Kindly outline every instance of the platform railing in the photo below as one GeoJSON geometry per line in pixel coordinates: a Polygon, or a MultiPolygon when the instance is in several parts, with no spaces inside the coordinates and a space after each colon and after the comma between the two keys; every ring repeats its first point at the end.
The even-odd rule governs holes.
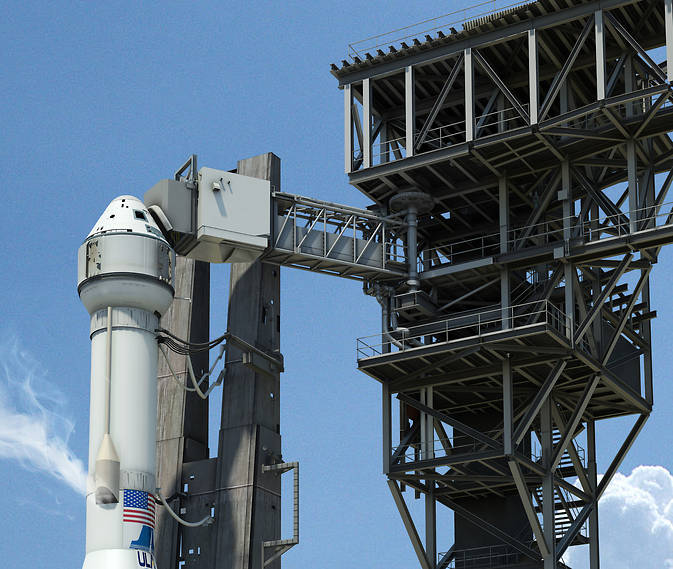
{"type": "Polygon", "coordinates": [[[537,324],[545,324],[565,336],[570,329],[570,319],[557,307],[549,301],[541,300],[512,306],[504,310],[499,307],[480,312],[466,313],[432,323],[406,328],[400,328],[385,333],[368,336],[357,339],[357,353],[358,359],[376,356],[391,352],[402,352],[421,347],[478,337],[508,329],[518,329],[537,324]]]}
{"type": "Polygon", "coordinates": [[[356,58],[365,59],[366,53],[371,52],[394,45],[398,45],[407,40],[412,40],[418,36],[445,30],[450,34],[452,28],[463,27],[468,28],[470,22],[490,16],[496,13],[512,9],[528,4],[531,0],[524,0],[512,2],[511,0],[488,0],[455,11],[387,32],[350,43],[347,50],[347,57],[352,60],[356,58]]]}
{"type": "MultiPolygon", "coordinates": [[[[426,456],[431,452],[434,458],[440,458],[446,456],[461,453],[475,452],[483,449],[484,443],[476,440],[464,435],[455,435],[443,438],[439,438],[428,442],[413,442],[406,445],[400,445],[392,447],[393,454],[397,453],[399,449],[403,449],[401,456],[404,456],[406,462],[418,460],[425,455],[426,456]]],[[[502,430],[495,430],[482,433],[495,440],[502,439],[502,430]]]]}
{"type": "MultiPolygon", "coordinates": [[[[516,565],[520,560],[520,554],[507,545],[496,545],[484,547],[458,550],[452,553],[452,560],[446,565],[446,569],[485,569],[494,568],[505,569],[506,567],[516,565]]],[[[438,560],[441,561],[446,555],[446,553],[438,553],[438,560]]]]}
{"type": "MultiPolygon", "coordinates": [[[[564,241],[564,220],[570,219],[571,240],[585,244],[633,234],[673,225],[673,201],[633,210],[630,215],[635,218],[636,231],[631,231],[631,223],[628,212],[604,216],[591,220],[581,219],[575,216],[544,221],[534,225],[514,228],[507,232],[507,251],[523,250],[529,242],[535,247],[564,241]]],[[[446,265],[456,264],[470,260],[500,254],[501,246],[499,233],[492,233],[437,246],[424,250],[418,255],[418,272],[446,265]]]]}

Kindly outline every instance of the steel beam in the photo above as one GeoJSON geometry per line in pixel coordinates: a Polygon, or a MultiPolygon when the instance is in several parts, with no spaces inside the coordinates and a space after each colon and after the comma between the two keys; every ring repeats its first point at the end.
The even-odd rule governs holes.
{"type": "Polygon", "coordinates": [[[669,83],[673,83],[673,0],[664,0],[664,18],[665,22],[666,44],[667,77],[669,83]]]}
{"type": "Polygon", "coordinates": [[[464,55],[461,54],[451,70],[444,84],[419,133],[418,141],[416,143],[416,150],[422,145],[426,138],[428,133],[432,126],[448,95],[456,80],[463,65],[464,55]]]}
{"type": "Polygon", "coordinates": [[[566,360],[562,360],[557,362],[553,368],[549,373],[544,383],[540,388],[532,402],[529,406],[525,415],[518,425],[514,434],[514,444],[519,445],[528,432],[535,418],[540,411],[559,378],[560,378],[567,364],[566,360]]]}
{"type": "Polygon", "coordinates": [[[415,126],[415,99],[414,70],[413,66],[407,66],[404,71],[405,92],[405,145],[407,158],[414,156],[415,126]]]}
{"type": "Polygon", "coordinates": [[[572,66],[576,60],[592,29],[594,22],[594,13],[587,20],[571,51],[562,68],[554,79],[545,98],[540,110],[540,120],[544,119],[550,111],[552,103],[558,94],[562,85],[565,81],[572,66]]]}
{"type": "Polygon", "coordinates": [[[489,63],[482,54],[475,50],[471,53],[475,59],[497,87],[510,102],[515,109],[528,125],[530,123],[530,117],[516,97],[498,75],[493,69],[489,63]]]}
{"type": "Polygon", "coordinates": [[[512,473],[513,478],[527,517],[536,539],[537,544],[543,557],[548,558],[551,553],[548,543],[532,503],[531,497],[531,493],[527,486],[519,465],[516,461],[510,460],[508,464],[512,473]]]}
{"type": "Polygon", "coordinates": [[[605,52],[605,44],[604,31],[603,14],[602,10],[595,11],[594,19],[596,54],[596,98],[600,101],[605,99],[606,95],[606,90],[605,73],[606,69],[605,52]]]}
{"type": "Polygon", "coordinates": [[[565,451],[569,446],[573,445],[573,441],[577,428],[581,421],[585,411],[597,386],[600,381],[600,375],[596,374],[587,384],[576,405],[569,422],[565,427],[560,427],[563,431],[562,438],[556,446],[551,462],[550,468],[553,470],[558,466],[565,451]]]}
{"type": "Polygon", "coordinates": [[[540,554],[519,540],[506,533],[475,514],[473,512],[447,497],[443,497],[441,501],[451,508],[455,512],[469,521],[478,527],[489,533],[503,542],[508,544],[521,553],[536,561],[540,561],[540,554]]]}
{"type": "Polygon", "coordinates": [[[530,124],[534,125],[538,123],[539,104],[539,75],[538,60],[537,37],[537,32],[535,28],[528,30],[528,57],[529,79],[529,106],[530,124]]]}
{"type": "Polygon", "coordinates": [[[482,433],[459,420],[447,414],[431,408],[415,399],[403,393],[398,393],[397,398],[422,412],[434,417],[450,425],[454,428],[493,449],[501,449],[500,443],[482,433]]]}
{"type": "Polygon", "coordinates": [[[407,507],[401,492],[396,481],[392,480],[388,480],[388,485],[406,530],[418,559],[423,569],[434,569],[434,562],[431,563],[426,553],[415,525],[407,507]]]}
{"type": "Polygon", "coordinates": [[[589,329],[589,327],[598,314],[601,312],[605,299],[609,296],[613,289],[628,267],[630,262],[633,257],[633,253],[627,253],[624,257],[617,268],[614,271],[612,276],[599,295],[594,301],[594,305],[582,323],[577,327],[575,334],[575,342],[579,341],[589,329]]]}
{"type": "Polygon", "coordinates": [[[345,171],[348,175],[352,171],[353,157],[353,128],[352,105],[352,96],[351,85],[349,84],[344,87],[344,138],[345,146],[344,150],[345,164],[345,171]]]}
{"type": "MultiPolygon", "coordinates": [[[[589,558],[590,564],[589,569],[600,569],[599,538],[598,502],[589,515],[589,558]]],[[[588,461],[587,468],[592,492],[594,496],[597,488],[597,473],[595,421],[591,420],[587,422],[587,447],[588,461]]]]}
{"type": "MultiPolygon", "coordinates": [[[[399,446],[388,460],[388,472],[384,473],[389,473],[391,465],[395,465],[398,464],[413,440],[418,436],[419,431],[419,427],[416,423],[411,429],[409,429],[400,442],[399,446]]],[[[387,448],[389,454],[392,446],[387,448]]]]}
{"type": "Polygon", "coordinates": [[[647,52],[616,18],[610,12],[606,12],[606,16],[608,20],[608,25],[624,38],[640,56],[653,75],[662,82],[666,82],[667,78],[659,66],[651,58],[647,52]]]}
{"type": "Polygon", "coordinates": [[[606,366],[615,348],[624,328],[630,317],[634,307],[644,287],[648,282],[649,277],[652,267],[643,270],[639,280],[632,294],[630,302],[627,305],[622,312],[622,316],[616,329],[608,345],[603,354],[601,364],[606,366]]]}
{"type": "Polygon", "coordinates": [[[542,460],[545,471],[543,478],[542,489],[543,498],[542,509],[544,540],[544,544],[539,544],[544,560],[544,569],[556,569],[556,562],[554,551],[556,544],[554,478],[554,472],[551,466],[553,447],[552,408],[553,403],[551,397],[547,397],[540,411],[540,430],[542,450],[542,460]]]}
{"type": "Polygon", "coordinates": [[[391,461],[392,435],[392,419],[391,396],[389,387],[387,383],[383,382],[382,385],[382,457],[383,473],[386,474],[390,471],[391,461]]]}
{"type": "Polygon", "coordinates": [[[362,136],[361,147],[363,158],[363,168],[370,168],[372,164],[372,94],[371,79],[367,78],[362,82],[363,98],[362,136]]]}
{"type": "Polygon", "coordinates": [[[465,103],[465,141],[468,143],[474,140],[474,66],[472,48],[469,47],[464,50],[464,81],[465,103]]]}
{"type": "Polygon", "coordinates": [[[503,428],[504,450],[505,455],[510,455],[514,453],[513,432],[514,413],[513,408],[513,385],[511,363],[509,353],[502,363],[503,389],[503,428]]]}

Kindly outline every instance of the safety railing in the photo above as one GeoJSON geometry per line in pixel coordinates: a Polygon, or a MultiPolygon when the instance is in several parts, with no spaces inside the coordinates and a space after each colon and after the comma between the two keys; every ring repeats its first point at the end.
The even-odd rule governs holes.
{"type": "MultiPolygon", "coordinates": [[[[504,569],[509,566],[517,564],[520,560],[521,554],[505,544],[484,547],[458,550],[451,553],[451,559],[447,565],[445,565],[446,569],[486,569],[493,568],[504,569]]],[[[438,561],[442,560],[446,557],[447,553],[438,553],[438,561]]]]}
{"type": "MultiPolygon", "coordinates": [[[[533,437],[531,441],[531,459],[534,463],[542,460],[542,447],[537,439],[533,437]]],[[[584,467],[586,467],[585,449],[574,440],[573,440],[572,444],[574,444],[580,463],[584,467]]],[[[558,468],[561,469],[565,467],[569,467],[571,464],[570,459],[565,453],[559,464],[558,468]]]]}
{"type": "MultiPolygon", "coordinates": [[[[544,221],[537,224],[510,229],[507,233],[506,250],[511,252],[531,246],[541,246],[564,241],[566,232],[570,235],[570,239],[577,243],[590,243],[672,225],[673,221],[673,202],[667,202],[662,204],[636,209],[630,212],[621,212],[589,220],[575,216],[544,221]],[[570,220],[569,230],[564,228],[565,219],[570,220]],[[632,231],[630,218],[634,219],[635,231],[632,231]]],[[[491,233],[440,245],[421,251],[417,260],[419,272],[451,264],[456,264],[467,261],[499,254],[501,250],[500,233],[491,233]]]]}
{"type": "MultiPolygon", "coordinates": [[[[453,433],[455,435],[423,442],[418,441],[409,443],[405,445],[394,446],[392,449],[393,455],[398,453],[405,458],[404,462],[410,462],[427,458],[440,458],[444,456],[476,452],[484,449],[484,443],[476,440],[471,437],[453,433]]],[[[495,440],[502,439],[502,431],[493,430],[482,433],[495,440]]]]}
{"type": "Polygon", "coordinates": [[[412,40],[419,36],[445,30],[450,34],[452,29],[460,27],[467,29],[473,27],[470,23],[478,24],[479,20],[500,12],[513,9],[530,3],[530,0],[512,2],[511,0],[489,0],[436,17],[424,20],[417,23],[363,39],[349,44],[347,50],[347,57],[352,60],[358,59],[365,59],[367,53],[394,45],[398,45],[407,40],[412,40]]]}
{"type": "Polygon", "coordinates": [[[368,211],[289,194],[276,193],[274,197],[278,209],[274,232],[273,243],[274,249],[333,261],[384,269],[389,268],[390,263],[402,264],[406,262],[405,248],[400,237],[400,230],[404,223],[396,217],[382,217],[368,211]]]}
{"type": "Polygon", "coordinates": [[[406,143],[406,137],[398,137],[379,140],[374,142],[372,153],[372,164],[379,164],[403,158],[407,156],[407,152],[405,147],[406,143]]]}
{"type": "Polygon", "coordinates": [[[557,307],[549,301],[543,300],[512,306],[504,310],[500,307],[473,313],[466,313],[433,323],[407,328],[400,328],[385,333],[359,338],[356,346],[358,360],[393,352],[402,352],[431,345],[478,337],[508,329],[520,328],[536,324],[546,324],[564,336],[570,332],[570,319],[557,307]]]}

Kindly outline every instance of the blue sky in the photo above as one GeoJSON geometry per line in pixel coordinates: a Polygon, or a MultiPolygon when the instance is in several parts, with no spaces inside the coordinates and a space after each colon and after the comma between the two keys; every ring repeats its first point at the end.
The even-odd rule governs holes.
{"type": "MultiPolygon", "coordinates": [[[[0,103],[1,107],[0,168],[2,251],[0,269],[4,286],[0,311],[0,492],[3,566],[80,567],[84,556],[84,500],[74,490],[79,461],[86,462],[89,365],[88,317],[76,294],[76,250],[108,202],[119,194],[141,195],[159,179],[169,177],[189,154],[198,153],[200,165],[230,170],[238,159],[270,151],[282,157],[282,190],[352,205],[366,205],[343,174],[342,97],[328,64],[342,60],[349,42],[454,10],[463,4],[445,1],[405,2],[376,0],[359,6],[330,2],[72,3],[6,2],[0,22],[0,103]]],[[[380,470],[380,391],[377,383],[355,370],[355,338],[376,332],[380,322],[376,302],[362,294],[358,283],[286,269],[282,270],[282,344],[286,365],[281,391],[284,458],[302,462],[301,544],[286,556],[285,567],[337,567],[408,568],[417,564],[380,470]]],[[[633,503],[654,515],[648,501],[653,486],[664,488],[653,501],[659,505],[673,499],[673,484],[667,491],[673,446],[670,373],[673,308],[668,285],[673,271],[673,252],[664,249],[653,279],[655,358],[655,413],[623,466],[623,486],[648,494],[635,503],[625,491],[613,500],[615,509],[633,503]],[[630,472],[640,464],[663,466],[663,470],[630,472]]],[[[225,266],[213,269],[213,334],[224,329],[228,280],[225,266]]],[[[673,502],[655,521],[641,515],[643,532],[656,522],[673,545],[673,502]]],[[[603,426],[603,449],[616,449],[625,426],[619,424],[603,426]]],[[[626,538],[609,527],[601,542],[604,549],[626,538]]],[[[448,527],[438,549],[444,551],[451,545],[448,527]]]]}

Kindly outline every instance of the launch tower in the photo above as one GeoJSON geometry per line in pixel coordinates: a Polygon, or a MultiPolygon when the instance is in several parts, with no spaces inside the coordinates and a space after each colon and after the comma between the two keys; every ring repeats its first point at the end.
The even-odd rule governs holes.
{"type": "Polygon", "coordinates": [[[649,279],[662,245],[673,241],[673,211],[666,199],[673,177],[671,82],[673,75],[673,0],[538,0],[410,38],[384,37],[351,46],[350,57],[331,69],[345,95],[345,166],[351,184],[374,202],[381,216],[403,214],[406,225],[391,238],[405,251],[407,277],[394,282],[370,281],[369,291],[382,305],[383,331],[358,340],[358,368],[381,383],[383,398],[383,470],[422,569],[497,567],[550,569],[565,566],[560,559],[571,545],[588,544],[592,569],[599,568],[598,501],[648,418],[653,403],[651,319],[656,315],[650,304],[649,279]],[[633,425],[599,482],[596,467],[596,433],[603,419],[631,417],[633,425]],[[455,513],[454,544],[438,541],[437,509],[448,508],[455,513]],[[409,512],[405,497],[415,494],[425,500],[424,540],[409,512]]]}

